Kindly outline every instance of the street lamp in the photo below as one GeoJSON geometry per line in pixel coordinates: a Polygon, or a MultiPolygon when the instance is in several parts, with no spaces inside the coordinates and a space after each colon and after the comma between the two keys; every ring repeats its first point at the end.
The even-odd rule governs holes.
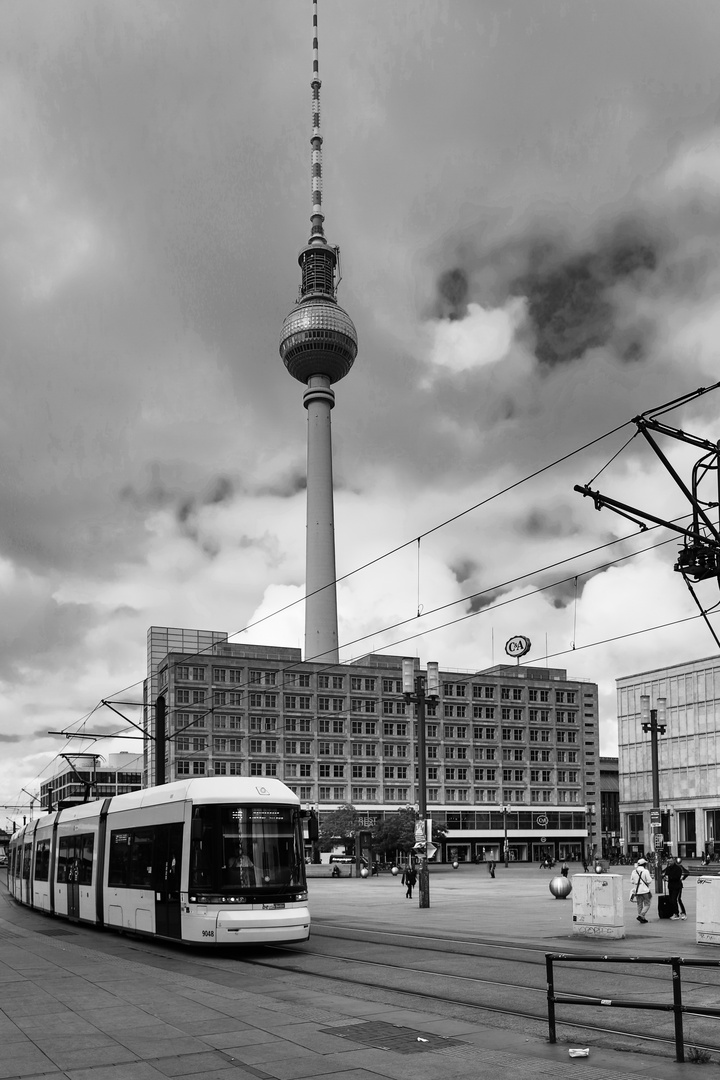
{"type": "Polygon", "coordinates": [[[508,868],[509,860],[508,831],[507,833],[507,815],[511,808],[505,804],[502,808],[503,817],[504,839],[504,844],[503,848],[504,852],[504,862],[505,868],[508,868]]]}
{"type": "Polygon", "coordinates": [[[419,887],[419,908],[429,908],[429,871],[427,857],[427,845],[430,841],[427,818],[425,727],[425,699],[436,700],[439,696],[439,670],[437,662],[428,662],[426,676],[419,673],[415,675],[415,661],[411,657],[402,660],[403,684],[403,691],[406,702],[416,704],[418,769],[418,793],[419,815],[423,824],[422,829],[425,840],[420,850],[419,887]]]}
{"type": "Polygon", "coordinates": [[[653,834],[653,840],[655,856],[655,887],[657,895],[661,895],[663,891],[663,881],[660,854],[660,848],[662,843],[660,799],[659,792],[658,735],[666,732],[666,698],[657,698],[657,708],[650,709],[650,695],[642,695],[640,699],[642,727],[643,732],[651,734],[652,787],[653,805],[651,811],[651,830],[653,834]]]}

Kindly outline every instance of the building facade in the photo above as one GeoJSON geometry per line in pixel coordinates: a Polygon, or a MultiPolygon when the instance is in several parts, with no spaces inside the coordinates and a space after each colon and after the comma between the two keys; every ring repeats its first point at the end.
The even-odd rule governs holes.
{"type": "MultiPolygon", "coordinates": [[[[233,644],[217,632],[185,631],[185,641],[205,642],[202,648],[161,651],[177,632],[155,626],[148,631],[149,667],[145,690],[147,743],[155,739],[154,703],[161,695],[166,708],[165,780],[194,775],[278,776],[321,815],[350,802],[368,823],[418,801],[414,706],[406,702],[402,690],[402,657],[373,654],[346,665],[303,662],[299,649],[233,644]]],[[[578,859],[584,854],[592,822],[587,807],[592,805],[598,837],[600,777],[597,685],[570,679],[564,669],[507,665],[474,673],[442,669],[440,699],[426,704],[427,809],[448,832],[443,857],[460,859],[501,858],[506,836],[511,858],[523,861],[551,857],[578,859]]],[[[155,782],[148,769],[145,783],[155,782]]]]}
{"type": "Polygon", "coordinates": [[[40,797],[41,805],[45,811],[55,810],[65,805],[89,800],[109,797],[142,788],[142,756],[126,752],[108,754],[107,759],[93,754],[75,754],[57,758],[55,775],[41,784],[40,797]]]}
{"type": "Polygon", "coordinates": [[[720,657],[715,656],[617,679],[617,693],[621,815],[624,850],[631,855],[652,850],[655,842],[650,817],[653,801],[651,739],[642,729],[641,696],[648,695],[652,710],[663,697],[666,701],[665,733],[658,736],[658,768],[661,842],[674,853],[686,858],[700,857],[706,853],[720,858],[720,657]]]}
{"type": "Polygon", "coordinates": [[[621,842],[622,835],[619,802],[619,762],[617,757],[600,757],[600,831],[601,843],[600,852],[603,858],[616,862],[622,851],[621,842]]]}

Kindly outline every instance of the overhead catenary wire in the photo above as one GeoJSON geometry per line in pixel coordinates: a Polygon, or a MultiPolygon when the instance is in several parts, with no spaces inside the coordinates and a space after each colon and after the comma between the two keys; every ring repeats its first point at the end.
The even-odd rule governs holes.
{"type": "MultiPolygon", "coordinates": [[[[633,422],[628,420],[550,462],[466,508],[416,536],[393,547],[338,577],[331,584],[336,585],[371,567],[414,544],[418,544],[418,560],[420,542],[424,538],[455,522],[564,462],[608,438],[633,422]]],[[[310,593],[291,601],[262,617],[228,634],[228,641],[255,628],[273,618],[290,610],[305,601],[310,593]]],[[[143,684],[142,678],[106,697],[115,697],[143,684]]],[[[201,657],[211,652],[215,646],[211,644],[196,652],[188,655],[187,659],[194,657],[201,657]]]]}
{"type": "MultiPolygon", "coordinates": [[[[426,617],[512,585],[588,555],[626,541],[632,538],[633,534],[604,543],[596,547],[528,572],[439,606],[427,612],[426,617]]],[[[500,608],[537,594],[554,589],[578,576],[570,575],[519,595],[508,598],[434,627],[426,628],[389,644],[384,647],[393,647],[500,608]]],[[[197,731],[196,721],[212,714],[214,710],[212,705],[208,708],[196,707],[193,711],[190,705],[182,705],[168,710],[168,718],[191,711],[194,720],[176,730],[168,737],[175,738],[194,729],[197,731]]],[[[582,576],[599,573],[611,566],[671,542],[676,538],[672,536],[659,542],[587,569],[582,576]]],[[[416,621],[415,615],[373,631],[343,644],[344,648],[356,645],[381,633],[385,633],[416,621]]],[[[302,666],[302,662],[281,669],[281,676],[291,675],[302,666]]],[[[292,683],[284,682],[272,688],[277,693],[292,687],[292,683]]],[[[246,682],[234,685],[234,689],[246,689],[255,684],[246,682]]],[[[336,670],[337,665],[327,665],[326,671],[336,670]]],[[[652,526],[653,530],[661,526],[652,526]]]]}
{"type": "MultiPolygon", "coordinates": [[[[628,420],[556,459],[492,494],[423,532],[419,536],[394,547],[347,573],[336,578],[336,583],[342,582],[398,552],[404,550],[410,543],[418,543],[418,607],[417,618],[421,615],[419,599],[419,555],[421,539],[434,533],[524,484],[606,439],[634,422],[633,420],[628,420]]],[[[658,415],[676,408],[698,396],[709,392],[720,387],[720,381],[707,388],[701,388],[648,411],[642,415],[658,415]]],[[[303,602],[308,596],[304,596],[251,623],[246,625],[243,629],[235,631],[228,636],[228,640],[253,628],[303,602]]],[[[138,680],[109,696],[116,696],[142,684],[143,680],[138,680]]],[[[76,722],[81,724],[86,722],[103,703],[99,702],[82,720],[76,722]]],[[[632,437],[613,456],[607,464],[614,460],[631,442],[632,437]]],[[[431,633],[453,623],[449,623],[429,630],[425,630],[420,634],[413,636],[421,636],[426,633],[431,633]]],[[[213,649],[209,646],[195,655],[199,656],[213,649]]],[[[382,631],[375,631],[366,637],[375,636],[382,631]]],[[[52,761],[41,772],[40,776],[51,766],[52,761]]],[[[581,558],[582,554],[574,557],[581,558]]],[[[402,640],[412,640],[408,638],[402,640]]]]}

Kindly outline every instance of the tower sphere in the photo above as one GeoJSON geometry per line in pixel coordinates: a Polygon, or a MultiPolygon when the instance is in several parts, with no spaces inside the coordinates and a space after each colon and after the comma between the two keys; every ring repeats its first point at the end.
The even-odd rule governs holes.
{"type": "Polygon", "coordinates": [[[291,376],[306,384],[313,375],[325,375],[332,384],[343,378],[352,366],[358,350],[357,334],[353,322],[345,310],[336,303],[325,298],[319,297],[305,299],[296,305],[285,318],[281,332],[279,352],[291,376]]]}

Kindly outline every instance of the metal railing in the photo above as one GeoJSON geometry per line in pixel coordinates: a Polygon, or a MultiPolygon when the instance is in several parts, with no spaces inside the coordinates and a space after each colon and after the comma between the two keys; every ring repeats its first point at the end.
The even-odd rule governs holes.
{"type": "Polygon", "coordinates": [[[720,1007],[692,1005],[684,1005],[682,999],[681,967],[697,967],[720,968],[720,960],[691,959],[679,957],[633,956],[614,956],[590,954],[560,954],[546,953],[549,1043],[556,1043],[556,1027],[555,1004],[594,1006],[672,1012],[674,1017],[676,1062],[685,1062],[684,1048],[683,1013],[715,1017],[720,1017],[720,1007]],[[666,965],[672,968],[672,1002],[662,1003],[612,997],[605,998],[579,995],[559,994],[555,992],[553,964],[559,962],[610,963],[621,964],[666,965]]]}

